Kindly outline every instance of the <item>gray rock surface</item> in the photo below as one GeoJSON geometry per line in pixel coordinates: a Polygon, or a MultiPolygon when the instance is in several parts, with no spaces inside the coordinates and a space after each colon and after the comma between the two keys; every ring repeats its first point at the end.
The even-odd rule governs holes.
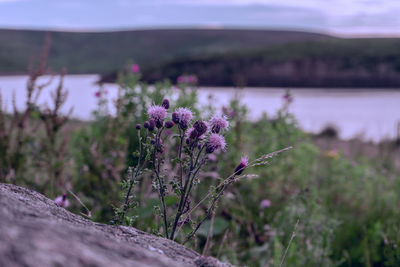
{"type": "Polygon", "coordinates": [[[0,184],[0,267],[19,266],[132,266],[140,267],[145,266],[166,266],[170,267],[191,266],[231,266],[219,262],[215,259],[202,257],[197,253],[179,244],[169,240],[151,235],[131,227],[104,225],[106,224],[95,223],[80,216],[71,213],[63,208],[57,206],[55,202],[38,193],[28,189],[8,184],[0,184]]]}

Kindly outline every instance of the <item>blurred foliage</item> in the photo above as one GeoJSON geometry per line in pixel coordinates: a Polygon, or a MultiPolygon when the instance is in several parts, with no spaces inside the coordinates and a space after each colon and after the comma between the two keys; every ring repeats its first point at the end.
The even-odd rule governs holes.
{"type": "MultiPolygon", "coordinates": [[[[116,115],[111,115],[107,108],[107,100],[104,89],[100,88],[98,94],[98,107],[93,116],[93,120],[70,128],[68,148],[63,157],[70,167],[63,167],[65,183],[57,183],[56,193],[60,194],[72,190],[92,212],[92,220],[108,223],[112,219],[113,207],[121,202],[121,184],[125,179],[128,167],[135,164],[138,137],[135,125],[146,120],[145,110],[152,103],[160,103],[164,97],[170,98],[173,110],[177,106],[191,107],[197,113],[205,118],[215,110],[230,117],[230,130],[226,137],[228,148],[227,152],[218,154],[214,163],[204,170],[192,201],[193,205],[222,179],[231,174],[244,154],[252,159],[288,146],[295,146],[292,150],[273,158],[268,166],[259,166],[246,170],[247,175],[227,190],[218,208],[210,232],[211,219],[204,223],[196,238],[188,246],[198,251],[202,251],[211,232],[207,253],[237,265],[260,266],[279,266],[285,253],[284,266],[400,266],[400,194],[400,171],[390,156],[369,159],[361,155],[351,159],[336,151],[323,151],[314,145],[309,135],[302,131],[290,111],[290,103],[283,99],[282,108],[275,114],[265,114],[257,121],[250,121],[247,117],[248,108],[240,103],[240,94],[226,106],[216,106],[211,97],[209,106],[201,106],[197,103],[196,90],[182,85],[172,88],[167,81],[150,87],[140,82],[140,75],[124,72],[119,77],[119,97],[115,101],[116,115]]],[[[129,213],[130,224],[145,231],[157,234],[161,227],[161,219],[155,215],[159,210],[157,195],[152,189],[150,176],[144,174],[135,188],[136,208],[129,213]]],[[[48,194],[48,184],[37,183],[32,174],[50,172],[45,168],[39,168],[37,164],[31,164],[20,170],[20,175],[27,173],[23,180],[7,180],[2,157],[1,180],[31,187],[48,194]]],[[[23,145],[24,162],[37,162],[42,150],[26,140],[23,145]]],[[[84,213],[85,209],[68,194],[72,204],[71,211],[84,213]]],[[[175,207],[178,199],[171,195],[166,198],[166,207],[175,207]]],[[[171,141],[165,144],[168,149],[175,149],[174,132],[171,132],[171,141]]],[[[191,216],[198,217],[204,214],[205,203],[191,216]]],[[[3,114],[1,123],[10,123],[13,115],[3,114]]],[[[31,133],[28,140],[40,140],[42,135],[31,133]]],[[[1,156],[7,139],[2,138],[1,156]]],[[[33,123],[38,121],[34,118],[29,121],[33,123]]]]}

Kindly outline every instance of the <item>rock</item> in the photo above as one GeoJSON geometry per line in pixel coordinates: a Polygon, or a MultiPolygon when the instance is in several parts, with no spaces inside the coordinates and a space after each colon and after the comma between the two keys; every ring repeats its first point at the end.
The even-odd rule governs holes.
{"type": "Polygon", "coordinates": [[[231,266],[209,257],[202,257],[197,253],[173,241],[151,235],[131,227],[107,225],[93,222],[70,212],[56,205],[55,202],[34,191],[13,185],[0,183],[0,266],[106,266],[164,266],[168,267],[193,266],[231,266]]]}

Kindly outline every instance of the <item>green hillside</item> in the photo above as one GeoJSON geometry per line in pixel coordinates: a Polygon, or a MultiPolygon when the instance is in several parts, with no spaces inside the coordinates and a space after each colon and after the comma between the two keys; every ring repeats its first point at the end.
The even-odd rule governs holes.
{"type": "MultiPolygon", "coordinates": [[[[272,45],[310,40],[332,39],[332,37],[325,35],[313,33],[286,31],[249,30],[213,30],[191,29],[178,29],[174,30],[143,30],[108,32],[66,32],[50,31],[51,45],[49,59],[49,66],[54,70],[59,70],[63,67],[67,68],[68,73],[108,73],[122,68],[126,63],[135,61],[144,67],[172,60],[181,57],[223,53],[239,50],[259,48],[268,45],[272,45]]],[[[31,59],[38,57],[46,35],[46,31],[20,30],[0,30],[0,74],[25,73],[31,59]]]]}

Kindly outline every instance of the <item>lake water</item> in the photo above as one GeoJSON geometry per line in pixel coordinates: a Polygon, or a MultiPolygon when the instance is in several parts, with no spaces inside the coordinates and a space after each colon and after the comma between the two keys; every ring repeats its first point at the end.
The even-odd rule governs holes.
{"type": "MultiPolygon", "coordinates": [[[[365,140],[378,141],[383,139],[396,137],[398,124],[400,120],[400,91],[383,89],[348,90],[322,89],[296,89],[291,91],[294,98],[290,110],[297,118],[301,127],[306,131],[317,133],[326,126],[332,124],[338,128],[343,139],[348,139],[359,135],[365,140]]],[[[199,88],[198,93],[200,103],[207,104],[209,95],[214,94],[214,103],[219,106],[225,105],[237,94],[242,102],[249,107],[249,119],[256,119],[265,112],[272,117],[282,105],[282,97],[285,92],[285,88],[246,88],[242,90],[231,88],[199,88]]],[[[64,111],[74,108],[73,117],[84,119],[90,119],[92,110],[96,108],[97,100],[94,96],[99,87],[94,83],[98,80],[98,75],[67,75],[64,83],[69,92],[68,99],[64,111]]],[[[0,90],[3,100],[3,105],[9,112],[12,108],[12,95],[15,94],[17,107],[23,107],[26,100],[25,91],[27,76],[0,76],[0,90]]],[[[50,100],[50,91],[56,89],[56,81],[51,87],[44,90],[38,102],[42,104],[50,100]]],[[[116,86],[107,84],[108,98],[112,99],[116,97],[116,86]]]]}

